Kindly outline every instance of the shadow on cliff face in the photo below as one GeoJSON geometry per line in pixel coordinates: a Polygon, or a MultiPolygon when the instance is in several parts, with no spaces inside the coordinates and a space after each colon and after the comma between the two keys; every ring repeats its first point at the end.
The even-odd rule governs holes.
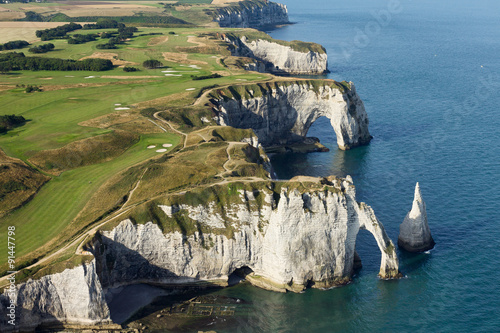
{"type": "Polygon", "coordinates": [[[98,276],[103,289],[119,285],[124,285],[134,283],[139,283],[143,281],[167,281],[181,278],[169,270],[152,264],[138,252],[108,238],[101,235],[101,241],[96,243],[91,251],[94,255],[96,259],[96,267],[98,276]]]}
{"type": "Polygon", "coordinates": [[[219,285],[214,284],[189,277],[182,277],[165,268],[152,264],[136,251],[131,249],[104,236],[100,236],[100,241],[95,243],[91,249],[96,259],[97,274],[102,287],[106,292],[106,302],[109,308],[112,321],[118,324],[127,323],[133,314],[135,319],[149,315],[156,309],[147,306],[158,298],[171,299],[176,302],[188,300],[195,296],[221,288],[219,285]]]}

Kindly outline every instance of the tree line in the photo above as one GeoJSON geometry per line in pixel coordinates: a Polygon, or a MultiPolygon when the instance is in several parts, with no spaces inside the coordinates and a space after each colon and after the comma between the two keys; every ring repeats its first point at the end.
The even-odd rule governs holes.
{"type": "Polygon", "coordinates": [[[55,39],[63,39],[67,38],[67,33],[73,31],[80,29],[82,29],[82,25],[78,24],[71,22],[71,23],[63,25],[58,27],[47,29],[42,30],[38,30],[35,32],[36,36],[36,37],[41,38],[42,41],[45,41],[55,39]]]}
{"type": "Polygon", "coordinates": [[[26,41],[21,40],[18,40],[14,41],[10,41],[4,44],[0,44],[0,51],[6,50],[19,49],[20,49],[26,46],[31,45],[26,41]]]}
{"type": "Polygon", "coordinates": [[[120,28],[126,27],[125,26],[125,24],[117,22],[118,21],[108,18],[101,18],[94,24],[85,24],[83,27],[84,30],[97,29],[120,28]]]}
{"type": "Polygon", "coordinates": [[[12,52],[4,54],[0,54],[0,73],[6,73],[13,70],[30,70],[35,71],[39,70],[56,71],[104,71],[112,69],[113,65],[111,61],[106,59],[93,58],[81,60],[76,60],[53,58],[31,57],[26,57],[23,53],[12,52]]]}
{"type": "Polygon", "coordinates": [[[55,46],[51,43],[47,43],[47,44],[40,45],[29,48],[29,50],[28,51],[32,53],[37,53],[37,54],[41,53],[45,53],[53,50],[55,46]]]}

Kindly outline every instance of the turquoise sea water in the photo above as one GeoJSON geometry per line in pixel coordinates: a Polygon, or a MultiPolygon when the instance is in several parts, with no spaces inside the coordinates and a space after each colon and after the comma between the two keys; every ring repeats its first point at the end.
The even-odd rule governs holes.
{"type": "Polygon", "coordinates": [[[352,174],[358,193],[358,199],[371,205],[392,239],[396,242],[400,223],[411,206],[415,182],[420,182],[436,247],[430,254],[412,255],[400,253],[400,265],[407,278],[397,281],[382,281],[377,279],[380,257],[375,243],[367,232],[358,235],[358,250],[364,266],[351,285],[326,291],[310,290],[302,294],[278,294],[243,285],[223,290],[217,293],[249,300],[248,315],[232,326],[211,325],[212,330],[227,332],[500,332],[500,219],[498,214],[500,199],[500,2],[484,0],[467,1],[423,0],[347,0],[281,0],[288,6],[290,19],[297,24],[271,31],[271,35],[277,39],[315,41],[325,46],[329,54],[330,79],[353,81],[367,109],[373,141],[367,146],[344,152],[336,149],[335,136],[327,119],[318,119],[308,135],[316,136],[332,150],[328,153],[292,154],[272,157],[280,179],[300,174],[316,176],[352,174]],[[381,23],[374,18],[373,13],[388,9],[392,2],[401,5],[381,23]],[[368,39],[360,36],[368,28],[368,39]]]}

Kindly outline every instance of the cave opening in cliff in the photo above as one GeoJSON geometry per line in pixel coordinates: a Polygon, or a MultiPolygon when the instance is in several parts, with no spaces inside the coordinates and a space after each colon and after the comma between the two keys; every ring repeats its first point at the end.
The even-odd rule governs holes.
{"type": "Polygon", "coordinates": [[[331,124],[330,120],[326,116],[322,116],[315,120],[312,124],[308,130],[306,136],[309,137],[318,138],[320,141],[320,143],[330,148],[337,147],[337,139],[336,134],[331,124]]]}
{"type": "Polygon", "coordinates": [[[368,231],[360,228],[356,241],[356,251],[360,258],[362,262],[362,267],[359,267],[358,274],[362,275],[370,274],[370,275],[379,273],[381,260],[381,253],[376,241],[372,234],[368,231]]]}
{"type": "Polygon", "coordinates": [[[244,266],[234,270],[228,277],[228,285],[231,286],[235,285],[244,280],[248,275],[253,273],[253,270],[247,266],[244,266]]]}

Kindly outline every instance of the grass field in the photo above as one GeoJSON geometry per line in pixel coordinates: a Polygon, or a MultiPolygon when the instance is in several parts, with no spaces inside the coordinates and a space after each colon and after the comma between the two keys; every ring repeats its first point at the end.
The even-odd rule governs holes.
{"type": "MultiPolygon", "coordinates": [[[[0,136],[0,148],[8,155],[29,162],[29,158],[42,151],[66,147],[78,147],[76,141],[111,133],[118,129],[131,131],[140,136],[139,141],[107,162],[75,167],[51,178],[31,201],[0,220],[0,248],[6,248],[6,226],[16,226],[16,242],[18,263],[28,258],[33,258],[57,247],[114,205],[117,200],[130,191],[140,172],[133,168],[124,179],[119,176],[133,166],[164,154],[146,148],[151,145],[159,147],[166,143],[176,146],[182,141],[179,134],[163,132],[138,113],[142,108],[152,105],[160,110],[193,103],[200,90],[209,86],[222,86],[239,82],[255,82],[269,79],[270,75],[248,72],[223,66],[219,60],[228,53],[212,40],[200,35],[205,29],[140,28],[133,39],[113,50],[100,50],[95,47],[102,40],[70,46],[65,40],[54,40],[55,51],[36,56],[76,59],[95,55],[98,51],[111,59],[136,66],[140,71],[126,73],[119,67],[103,72],[21,71],[0,75],[0,115],[9,114],[23,115],[28,120],[26,124],[0,136]],[[161,60],[167,67],[155,69],[144,69],[141,64],[146,59],[161,60]],[[220,72],[221,78],[193,81],[190,75],[205,75],[220,72]],[[21,85],[42,85],[42,92],[26,93],[21,85]],[[101,126],[112,113],[110,125],[101,126]],[[161,33],[162,35],[138,36],[138,34],[161,33]],[[117,120],[122,115],[129,122],[123,123],[117,120]],[[116,181],[116,186],[110,180],[116,181]]],[[[177,156],[175,165],[165,164],[147,172],[144,177],[152,180],[141,185],[137,192],[137,198],[146,198],[151,194],[158,194],[173,188],[202,183],[224,171],[222,164],[226,157],[226,146],[214,145],[177,156]]],[[[72,33],[99,33],[95,30],[81,30],[72,33]]],[[[5,258],[0,258],[0,272],[5,266],[5,258]]],[[[68,159],[81,157],[77,150],[74,156],[68,153],[68,159]]],[[[29,55],[26,49],[17,50],[29,55]]]]}

